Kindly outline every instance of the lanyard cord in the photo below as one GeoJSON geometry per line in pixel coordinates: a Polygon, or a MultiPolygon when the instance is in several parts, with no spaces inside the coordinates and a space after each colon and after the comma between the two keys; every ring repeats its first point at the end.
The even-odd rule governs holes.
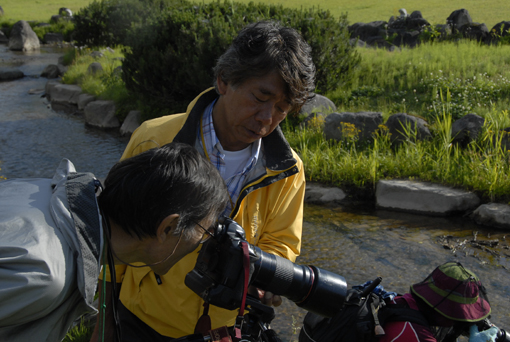
{"type": "MultiPolygon", "coordinates": [[[[107,242],[104,247],[107,252],[102,255],[106,255],[109,269],[110,271],[111,297],[112,313],[116,331],[116,341],[121,342],[121,334],[120,323],[118,318],[117,303],[118,302],[115,265],[110,240],[111,231],[110,226],[108,221],[100,209],[104,225],[104,234],[107,242]]],[[[103,264],[103,287],[102,305],[101,309],[103,314],[101,332],[102,338],[102,342],[106,342],[104,341],[106,314],[106,271],[105,269],[107,265],[103,264]]]]}

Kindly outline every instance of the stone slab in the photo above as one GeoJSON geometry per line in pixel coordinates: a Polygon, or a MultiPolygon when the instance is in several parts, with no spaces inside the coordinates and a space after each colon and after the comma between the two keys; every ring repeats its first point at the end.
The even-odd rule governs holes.
{"type": "Polygon", "coordinates": [[[438,216],[447,216],[452,214],[464,212],[475,208],[480,204],[480,199],[473,193],[467,191],[455,189],[432,183],[406,180],[382,180],[377,183],[376,192],[376,207],[381,208],[438,216]]]}

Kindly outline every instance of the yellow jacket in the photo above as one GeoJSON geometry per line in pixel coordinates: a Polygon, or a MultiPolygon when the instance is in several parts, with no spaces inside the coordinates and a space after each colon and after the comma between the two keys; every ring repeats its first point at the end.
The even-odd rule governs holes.
{"type": "MultiPolygon", "coordinates": [[[[254,168],[254,174],[250,173],[230,216],[245,229],[247,241],[258,246],[264,251],[278,255],[294,261],[300,252],[305,181],[302,161],[290,147],[278,126],[271,134],[263,139],[266,154],[254,168]]],[[[194,267],[200,246],[180,261],[165,275],[161,277],[161,285],[156,281],[155,274],[148,268],[133,268],[125,266],[116,267],[118,281],[122,280],[120,299],[124,306],[160,334],[176,338],[193,333],[195,325],[203,310],[203,300],[184,285],[184,278],[194,267]]],[[[161,146],[174,140],[191,144],[203,154],[203,149],[197,136],[197,128],[205,108],[218,96],[213,89],[208,89],[201,94],[189,105],[186,113],[171,115],[144,122],[133,134],[121,159],[125,159],[157,146],[161,146]]],[[[211,305],[209,313],[213,328],[233,325],[237,311],[228,311],[211,305]]]]}

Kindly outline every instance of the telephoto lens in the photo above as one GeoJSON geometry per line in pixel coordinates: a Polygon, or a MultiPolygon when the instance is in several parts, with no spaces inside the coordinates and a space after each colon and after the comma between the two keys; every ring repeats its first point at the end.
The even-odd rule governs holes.
{"type": "Polygon", "coordinates": [[[332,317],[342,308],[347,292],[347,284],[345,279],[341,276],[314,266],[308,266],[298,265],[284,258],[263,251],[259,248],[247,243],[243,228],[234,221],[225,217],[220,223],[213,238],[206,242],[199,253],[195,267],[185,278],[185,284],[206,301],[213,305],[232,310],[239,308],[243,296],[244,282],[243,253],[242,244],[246,245],[249,252],[250,277],[249,284],[261,289],[288,298],[304,309],[328,317],[332,317]]]}

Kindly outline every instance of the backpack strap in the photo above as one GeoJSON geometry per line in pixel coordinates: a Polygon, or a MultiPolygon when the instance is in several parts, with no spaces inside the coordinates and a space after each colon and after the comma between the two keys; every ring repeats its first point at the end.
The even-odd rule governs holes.
{"type": "Polygon", "coordinates": [[[400,321],[404,322],[407,321],[424,326],[430,328],[429,323],[423,314],[419,311],[410,308],[405,304],[388,304],[379,310],[379,320],[382,326],[383,325],[388,322],[400,321]]]}

